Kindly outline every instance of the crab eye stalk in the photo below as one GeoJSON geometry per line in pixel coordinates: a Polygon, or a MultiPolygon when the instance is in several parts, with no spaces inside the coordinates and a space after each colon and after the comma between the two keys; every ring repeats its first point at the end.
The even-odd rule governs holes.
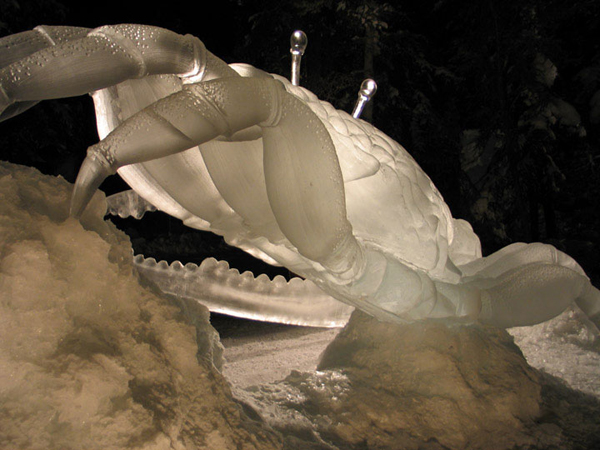
{"type": "Polygon", "coordinates": [[[351,115],[355,118],[359,118],[362,113],[364,108],[368,102],[375,94],[377,90],[377,86],[376,82],[372,79],[365,79],[362,83],[359,90],[358,94],[358,98],[353,111],[351,115]]]}
{"type": "Polygon", "coordinates": [[[295,86],[299,86],[300,72],[300,67],[301,59],[306,49],[308,42],[307,36],[302,30],[297,30],[292,33],[290,40],[290,52],[292,56],[291,79],[291,83],[295,86]]]}

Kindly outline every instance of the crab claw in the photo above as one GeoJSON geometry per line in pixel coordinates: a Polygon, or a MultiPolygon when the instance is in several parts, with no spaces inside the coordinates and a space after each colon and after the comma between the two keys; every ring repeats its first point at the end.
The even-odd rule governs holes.
{"type": "Polygon", "coordinates": [[[83,212],[96,191],[100,186],[106,177],[115,173],[105,157],[99,152],[90,149],[79,171],[75,184],[71,200],[70,211],[70,216],[79,218],[83,212]]]}

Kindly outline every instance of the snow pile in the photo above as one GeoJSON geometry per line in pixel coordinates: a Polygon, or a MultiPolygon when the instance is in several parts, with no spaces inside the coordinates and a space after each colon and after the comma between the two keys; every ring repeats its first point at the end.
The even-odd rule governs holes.
{"type": "Polygon", "coordinates": [[[381,324],[362,314],[355,314],[349,325],[326,350],[319,365],[320,370],[344,369],[353,388],[342,402],[346,404],[343,410],[357,410],[351,420],[340,420],[331,431],[348,438],[354,445],[366,440],[373,447],[393,448],[394,443],[405,441],[405,447],[433,440],[448,448],[509,448],[529,442],[520,432],[539,415],[540,393],[541,389],[537,375],[529,366],[506,332],[497,328],[473,326],[449,326],[443,323],[423,322],[400,326],[381,324]]]}
{"type": "MultiPolygon", "coordinates": [[[[316,372],[294,372],[283,381],[236,390],[236,395],[273,427],[288,436],[302,437],[305,447],[324,449],[466,449],[559,448],[563,449],[598,448],[600,403],[596,397],[570,388],[562,380],[530,367],[508,333],[500,329],[475,325],[453,325],[430,321],[405,325],[384,324],[355,311],[349,323],[327,349],[316,372]]],[[[598,361],[589,347],[596,342],[582,318],[567,313],[545,325],[512,330],[529,355],[535,355],[540,368],[563,375],[567,364],[581,365],[575,371],[592,384],[598,381],[598,361]],[[563,354],[564,363],[558,361],[564,348],[556,348],[556,341],[562,341],[581,349],[573,357],[563,354]]],[[[576,387],[585,387],[580,380],[576,387]]]]}
{"type": "Polygon", "coordinates": [[[474,326],[450,326],[435,322],[423,322],[406,325],[384,324],[356,311],[347,326],[326,350],[316,373],[294,373],[282,383],[248,389],[244,400],[268,417],[272,415],[271,424],[284,432],[290,429],[290,423],[313,430],[316,441],[323,440],[340,448],[473,448],[502,449],[533,444],[543,437],[532,438],[527,432],[527,426],[535,421],[540,414],[541,388],[536,371],[529,366],[507,332],[494,328],[474,326]]]}
{"type": "Polygon", "coordinates": [[[132,274],[131,248],[127,237],[102,219],[105,205],[101,196],[97,196],[81,222],[67,217],[71,186],[61,179],[43,176],[33,169],[0,163],[0,448],[5,449],[179,449],[276,448],[281,445],[278,436],[248,420],[233,400],[227,383],[214,366],[220,351],[215,330],[208,324],[208,311],[199,305],[194,312],[195,327],[186,323],[181,310],[141,286],[132,274]]]}
{"type": "Polygon", "coordinates": [[[514,336],[516,343],[522,350],[529,364],[567,382],[570,387],[594,396],[600,399],[600,340],[598,336],[598,331],[586,316],[577,308],[569,309],[559,316],[547,322],[534,326],[513,328],[508,331],[514,336]]]}

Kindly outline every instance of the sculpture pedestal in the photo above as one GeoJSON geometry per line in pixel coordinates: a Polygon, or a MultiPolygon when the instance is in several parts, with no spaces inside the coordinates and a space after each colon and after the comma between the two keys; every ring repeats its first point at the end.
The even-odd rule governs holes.
{"type": "MultiPolygon", "coordinates": [[[[355,312],[349,322],[324,352],[316,372],[292,372],[284,381],[247,388],[236,392],[236,396],[254,410],[268,423],[283,434],[287,440],[296,443],[301,436],[302,444],[297,448],[382,449],[461,449],[570,448],[570,443],[566,443],[561,420],[551,420],[552,414],[566,415],[569,411],[547,405],[548,378],[529,365],[506,330],[478,325],[455,324],[427,321],[401,325],[382,323],[360,312],[355,312]]],[[[555,391],[566,392],[565,387],[555,391]]]]}
{"type": "Polygon", "coordinates": [[[522,431],[540,415],[541,389],[538,373],[529,366],[510,335],[504,330],[476,325],[451,325],[429,321],[403,325],[382,324],[362,313],[355,312],[347,326],[324,352],[318,370],[343,370],[351,387],[340,400],[343,410],[353,411],[353,415],[338,414],[339,423],[332,423],[329,432],[354,445],[364,441],[371,447],[395,448],[400,441],[404,449],[423,442],[437,442],[445,447],[456,448],[509,448],[533,443],[522,431]]]}

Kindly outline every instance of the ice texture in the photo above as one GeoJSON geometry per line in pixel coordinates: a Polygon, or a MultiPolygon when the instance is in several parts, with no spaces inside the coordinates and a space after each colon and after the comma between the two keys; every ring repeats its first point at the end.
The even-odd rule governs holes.
{"type": "Polygon", "coordinates": [[[68,217],[68,203],[72,186],[59,178],[43,176],[33,169],[0,162],[0,448],[5,449],[177,449],[280,448],[277,435],[248,420],[233,401],[228,384],[214,366],[220,364],[221,348],[215,330],[208,324],[208,310],[197,304],[189,305],[187,311],[194,320],[186,319],[179,308],[140,285],[133,271],[130,242],[127,237],[102,218],[106,207],[101,195],[97,195],[81,222],[68,217]]]}
{"type": "MultiPolygon", "coordinates": [[[[285,212],[273,210],[272,188],[283,203],[280,182],[291,178],[278,172],[271,175],[272,187],[262,165],[261,152],[278,152],[259,139],[245,142],[213,141],[170,157],[120,168],[118,172],[152,202],[191,226],[223,234],[227,241],[270,263],[278,263],[314,282],[333,297],[362,309],[381,319],[391,321],[462,316],[476,317],[503,327],[536,323],[558,315],[580,295],[592,298],[593,312],[600,307],[599,296],[575,261],[550,246],[517,244],[482,259],[479,241],[467,222],[453,218],[437,189],[403,148],[375,128],[321,102],[311,93],[277,78],[321,120],[335,149],[344,182],[345,205],[352,228],[351,233],[337,215],[340,211],[325,208],[332,220],[322,218],[324,204],[339,204],[330,194],[299,200],[296,211],[286,203],[285,212]],[[311,244],[322,239],[326,227],[347,237],[336,236],[326,247],[311,244]],[[344,268],[355,267],[344,274],[335,272],[344,268]],[[290,243],[304,241],[300,249],[290,243]]],[[[170,78],[147,78],[129,82],[95,94],[99,129],[107,131],[135,112],[139,104],[149,104],[172,89],[170,78]]],[[[227,80],[221,83],[199,84],[150,107],[178,126],[178,115],[172,111],[187,110],[186,118],[206,108],[199,98],[210,94],[220,101],[233,95],[247,100],[240,92],[250,91],[269,92],[265,84],[227,80]]],[[[263,319],[320,326],[327,322],[336,323],[338,316],[316,305],[311,294],[303,307],[310,315],[295,309],[268,311],[275,304],[268,300],[263,303],[263,319]]],[[[168,275],[169,294],[186,295],[197,290],[196,278],[185,271],[154,271],[160,286],[168,275]]],[[[256,303],[246,305],[228,300],[221,305],[221,311],[260,319],[261,312],[256,303]]],[[[301,142],[310,147],[308,136],[301,135],[288,143],[288,137],[269,131],[277,150],[301,142]]],[[[286,114],[303,116],[311,114],[296,101],[286,114]]],[[[316,136],[324,132],[313,119],[309,125],[316,136]]],[[[295,163],[304,178],[309,172],[298,159],[295,163]]],[[[303,182],[313,183],[313,174],[303,182]]],[[[323,193],[335,190],[322,188],[323,193]]]]}
{"type": "MultiPolygon", "coordinates": [[[[600,310],[600,296],[575,261],[549,246],[519,244],[482,259],[479,241],[467,222],[453,218],[439,191],[404,148],[374,127],[332,107],[304,89],[273,75],[285,88],[285,93],[277,90],[267,74],[242,79],[230,77],[183,86],[183,90],[161,100],[162,95],[173,88],[168,78],[147,78],[131,81],[95,94],[99,130],[115,130],[93,151],[104,152],[117,147],[110,157],[119,158],[140,146],[140,163],[119,167],[119,174],[152,203],[190,226],[222,234],[227,241],[270,263],[275,262],[314,282],[330,296],[386,321],[467,316],[502,326],[511,326],[537,323],[558,315],[575,300],[585,296],[593,314],[600,310]],[[171,134],[161,132],[165,122],[200,146],[177,153],[171,134]],[[151,160],[147,150],[147,128],[156,139],[165,139],[160,159],[151,160]],[[254,117],[262,131],[248,139],[231,133],[254,124],[249,118],[254,117]],[[229,131],[213,140],[214,126],[207,123],[221,125],[228,121],[229,131]],[[260,122],[268,110],[281,115],[275,124],[260,122]],[[218,117],[206,104],[216,104],[224,117],[218,117]],[[281,98],[277,105],[269,103],[275,95],[281,98]],[[150,105],[138,114],[134,113],[143,105],[150,105]],[[244,109],[244,120],[235,117],[244,109]]],[[[305,309],[314,313],[299,315],[292,309],[271,314],[265,301],[264,320],[321,325],[325,317],[332,324],[338,318],[306,299],[305,309]]],[[[239,302],[234,313],[259,319],[260,310],[252,305],[246,313],[239,302]]],[[[188,280],[181,280],[179,291],[183,291],[188,280]]]]}
{"type": "MultiPolygon", "coordinates": [[[[150,25],[109,25],[91,30],[45,27],[1,40],[0,45],[9,57],[0,71],[0,121],[38,101],[93,92],[100,142],[90,147],[79,172],[71,202],[71,214],[79,216],[105,177],[118,172],[140,196],[159,209],[191,226],[221,234],[226,241],[268,262],[275,262],[313,282],[329,295],[384,321],[399,323],[420,319],[465,317],[504,327],[536,324],[557,316],[574,302],[600,324],[600,296],[576,262],[551,246],[516,244],[482,259],[479,240],[467,223],[453,218],[439,191],[405,148],[371,125],[321,101],[313,93],[278,76],[245,66],[230,66],[209,52],[199,39],[150,25]]],[[[564,126],[577,127],[580,119],[571,105],[553,100],[537,120],[559,120],[564,126]]],[[[548,84],[554,82],[552,63],[541,57],[538,62],[548,84]]],[[[312,317],[321,316],[317,308],[312,317]]]]}
{"type": "Polygon", "coordinates": [[[251,319],[295,325],[322,327],[342,327],[347,321],[354,308],[338,301],[323,292],[310,281],[295,277],[288,281],[280,274],[271,279],[264,273],[256,277],[249,270],[241,273],[236,269],[231,269],[226,261],[218,261],[214,258],[207,258],[199,265],[191,263],[183,265],[179,260],[170,264],[163,260],[158,262],[153,258],[145,258],[138,254],[134,259],[134,266],[142,278],[156,287],[162,292],[190,302],[199,302],[213,312],[251,319]]]}
{"type": "Polygon", "coordinates": [[[139,220],[143,217],[146,212],[156,211],[158,209],[138,195],[134,190],[127,190],[107,197],[107,212],[112,215],[118,216],[122,218],[132,217],[139,220]]]}

